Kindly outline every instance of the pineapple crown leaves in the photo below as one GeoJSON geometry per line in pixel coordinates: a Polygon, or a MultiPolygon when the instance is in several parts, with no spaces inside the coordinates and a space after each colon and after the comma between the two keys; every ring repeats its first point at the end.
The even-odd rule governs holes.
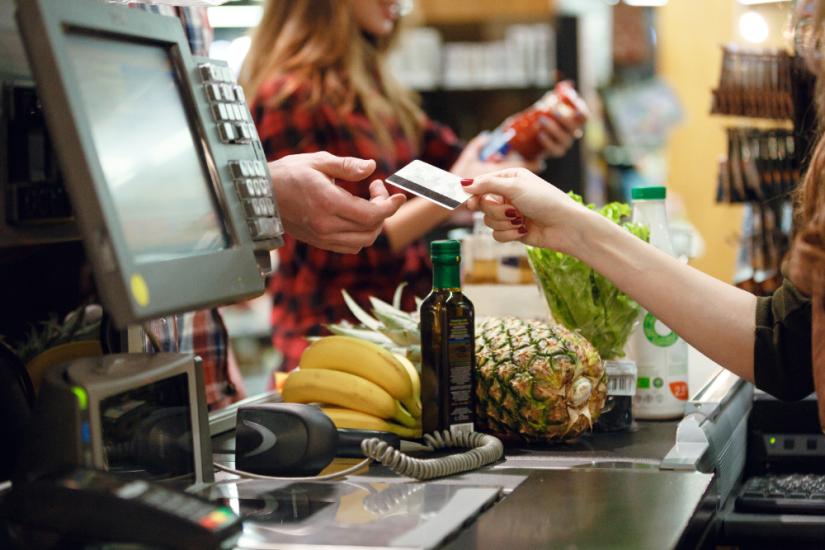
{"type": "Polygon", "coordinates": [[[369,297],[372,308],[372,315],[363,309],[347,291],[342,289],[342,295],[346,304],[357,320],[361,323],[362,327],[354,327],[347,323],[342,323],[326,326],[330,331],[337,334],[345,334],[373,341],[387,348],[386,340],[390,341],[395,348],[402,348],[420,343],[419,324],[414,314],[402,311],[399,307],[405,283],[403,283],[394,291],[393,306],[375,297],[369,297]],[[377,335],[367,337],[370,330],[377,335]]]}
{"type": "MultiPolygon", "coordinates": [[[[325,326],[333,334],[349,336],[372,342],[385,348],[394,353],[405,356],[415,365],[420,364],[421,359],[420,336],[417,314],[405,312],[400,309],[403,291],[407,283],[401,283],[394,292],[392,305],[373,297],[369,298],[373,310],[372,315],[359,306],[355,299],[343,289],[342,294],[347,305],[360,324],[354,325],[346,320],[325,326]]],[[[421,301],[416,297],[416,303],[421,301]]]]}

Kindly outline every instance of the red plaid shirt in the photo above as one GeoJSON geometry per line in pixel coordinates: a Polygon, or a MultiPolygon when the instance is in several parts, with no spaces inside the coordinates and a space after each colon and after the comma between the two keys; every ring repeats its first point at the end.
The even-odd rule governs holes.
{"type": "MultiPolygon", "coordinates": [[[[417,241],[398,254],[394,254],[385,235],[381,234],[373,245],[356,254],[340,254],[323,250],[287,237],[284,247],[279,250],[279,270],[272,276],[269,287],[273,295],[272,327],[273,345],[284,354],[284,371],[295,368],[302,352],[307,345],[306,336],[327,334],[324,325],[346,319],[356,322],[343,301],[341,290],[345,289],[364,307],[369,306],[368,295],[391,301],[394,290],[404,280],[409,285],[405,292],[404,308],[411,311],[415,306],[413,296],[425,296],[431,288],[431,269],[426,242],[417,241]]],[[[351,114],[343,115],[329,104],[307,107],[308,90],[302,87],[274,109],[265,106],[286,81],[281,78],[269,81],[260,88],[250,107],[266,154],[270,161],[291,154],[326,151],[339,156],[350,156],[376,160],[377,170],[367,179],[357,183],[337,182],[341,187],[358,196],[369,198],[369,183],[377,178],[384,179],[415,158],[413,144],[405,137],[397,120],[387,120],[386,125],[394,143],[391,152],[379,146],[377,136],[363,110],[356,108],[351,114]]],[[[449,128],[427,119],[423,130],[417,158],[446,169],[453,165],[464,145],[449,128]]]]}

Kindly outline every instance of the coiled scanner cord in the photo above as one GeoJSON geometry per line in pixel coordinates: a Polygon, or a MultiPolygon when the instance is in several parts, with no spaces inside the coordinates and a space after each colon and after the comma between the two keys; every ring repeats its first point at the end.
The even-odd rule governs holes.
{"type": "Polygon", "coordinates": [[[304,477],[279,477],[256,474],[230,468],[217,462],[213,463],[215,468],[238,476],[255,479],[300,481],[337,479],[357,472],[372,460],[376,460],[399,475],[413,478],[423,481],[474,470],[497,461],[504,455],[503,443],[496,437],[476,432],[466,433],[455,433],[445,430],[424,435],[425,447],[430,451],[449,448],[466,448],[471,450],[463,453],[429,459],[421,459],[410,457],[379,439],[373,438],[363,440],[361,444],[362,453],[368,458],[345,470],[322,476],[304,477]]]}
{"type": "Polygon", "coordinates": [[[497,461],[504,455],[503,443],[496,437],[478,432],[462,433],[455,433],[445,430],[424,435],[426,446],[430,451],[448,448],[469,448],[468,452],[430,459],[421,459],[410,457],[381,440],[376,438],[364,439],[361,444],[362,451],[366,456],[379,462],[399,475],[414,478],[423,481],[473,470],[497,461]]]}

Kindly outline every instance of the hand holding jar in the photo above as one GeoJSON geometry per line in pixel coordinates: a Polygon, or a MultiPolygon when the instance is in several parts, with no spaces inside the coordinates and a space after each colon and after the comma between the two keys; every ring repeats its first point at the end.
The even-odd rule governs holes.
{"type": "Polygon", "coordinates": [[[585,103],[576,91],[570,81],[562,81],[544,95],[529,108],[505,120],[492,134],[481,152],[481,159],[486,160],[505,155],[512,151],[517,153],[527,161],[532,161],[542,158],[563,156],[575,140],[583,135],[582,127],[590,114],[585,103]]]}

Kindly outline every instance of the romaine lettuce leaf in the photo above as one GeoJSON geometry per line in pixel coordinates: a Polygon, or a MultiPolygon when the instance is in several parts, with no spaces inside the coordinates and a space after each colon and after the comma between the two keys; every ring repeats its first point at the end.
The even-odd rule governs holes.
{"type": "MultiPolygon", "coordinates": [[[[584,263],[574,257],[548,249],[527,247],[528,257],[552,314],[555,320],[570,329],[578,331],[596,347],[603,359],[613,359],[624,355],[624,346],[640,311],[638,304],[616,288],[611,282],[584,263]]],[[[648,229],[645,225],[624,221],[630,218],[631,207],[624,203],[614,202],[597,209],[592,203],[587,206],[646,241],[650,238],[648,229]]],[[[581,203],[582,198],[570,192],[571,197],[581,203]]]]}

